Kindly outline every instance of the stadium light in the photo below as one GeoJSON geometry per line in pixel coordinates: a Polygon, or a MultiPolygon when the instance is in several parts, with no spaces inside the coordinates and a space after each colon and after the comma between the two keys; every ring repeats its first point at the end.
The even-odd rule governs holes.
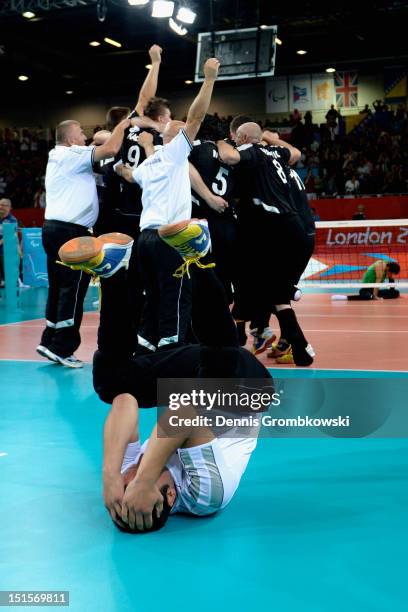
{"type": "Polygon", "coordinates": [[[19,80],[23,82],[28,80],[29,78],[28,76],[24,75],[20,75],[18,76],[18,80],[19,80]]]}
{"type": "Polygon", "coordinates": [[[134,6],[142,6],[146,5],[149,1],[150,0],[128,0],[129,5],[134,6]]]}
{"type": "Polygon", "coordinates": [[[35,13],[34,13],[30,11],[26,11],[22,13],[22,16],[27,19],[33,19],[35,17],[35,13]]]}
{"type": "Polygon", "coordinates": [[[282,45],[283,43],[281,39],[277,37],[276,36],[275,41],[277,45],[282,45]]]}
{"type": "Polygon", "coordinates": [[[122,47],[121,43],[118,42],[108,37],[105,37],[104,40],[106,43],[119,48],[122,47]]]}
{"type": "Polygon", "coordinates": [[[187,28],[186,28],[180,24],[178,24],[173,18],[169,18],[169,25],[172,30],[177,34],[181,36],[184,36],[188,32],[187,28]]]}
{"type": "Polygon", "coordinates": [[[149,64],[145,65],[145,68],[149,70],[152,68],[152,64],[149,64]]]}
{"type": "Polygon", "coordinates": [[[189,85],[194,83],[193,82],[192,80],[191,80],[185,80],[184,83],[189,85]]]}
{"type": "Polygon", "coordinates": [[[88,44],[93,47],[97,47],[100,46],[101,43],[97,41],[92,41],[88,44]]]}
{"type": "Polygon", "coordinates": [[[331,67],[330,67],[326,69],[326,72],[330,73],[334,73],[336,70],[335,68],[331,67]]]}
{"type": "Polygon", "coordinates": [[[74,93],[73,90],[68,90],[64,92],[68,95],[72,95],[74,93]]]}
{"type": "Polygon", "coordinates": [[[197,14],[193,11],[187,7],[183,6],[179,8],[176,18],[180,21],[187,24],[193,24],[197,16],[197,14]]]}
{"type": "Polygon", "coordinates": [[[154,0],[152,7],[152,17],[159,18],[167,18],[172,17],[174,10],[174,2],[166,0],[154,0]]]}
{"type": "Polygon", "coordinates": [[[307,54],[307,51],[305,50],[298,50],[296,53],[299,55],[303,55],[307,54]]]}

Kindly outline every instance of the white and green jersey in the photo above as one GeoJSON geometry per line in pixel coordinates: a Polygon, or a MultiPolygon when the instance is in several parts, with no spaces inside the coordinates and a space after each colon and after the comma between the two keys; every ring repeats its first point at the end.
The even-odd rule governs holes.
{"type": "MultiPolygon", "coordinates": [[[[199,446],[178,449],[167,462],[166,466],[174,479],[177,492],[177,497],[171,513],[187,513],[195,515],[210,515],[225,507],[231,500],[239,485],[241,478],[245,471],[250,457],[257,444],[257,438],[216,438],[210,442],[199,446]]],[[[137,464],[147,445],[148,440],[141,446],[139,442],[128,445],[121,470],[122,474],[131,466],[137,464]]]]}

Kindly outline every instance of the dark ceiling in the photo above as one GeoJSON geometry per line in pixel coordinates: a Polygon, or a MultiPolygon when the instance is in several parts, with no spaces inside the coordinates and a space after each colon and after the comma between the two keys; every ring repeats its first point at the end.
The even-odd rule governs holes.
{"type": "Polygon", "coordinates": [[[148,7],[140,8],[130,7],[126,0],[107,0],[107,16],[103,23],[97,20],[96,1],[83,0],[89,4],[82,7],[35,11],[38,18],[29,21],[16,12],[10,11],[11,0],[0,0],[0,45],[1,105],[9,105],[23,96],[27,103],[65,96],[65,90],[74,90],[76,96],[101,96],[107,90],[113,95],[127,95],[146,75],[147,49],[154,41],[164,48],[161,84],[164,90],[183,88],[185,79],[193,79],[195,62],[197,32],[214,29],[228,29],[266,24],[278,24],[278,35],[284,43],[278,48],[276,74],[323,70],[331,63],[338,69],[353,67],[372,72],[381,72],[384,65],[407,64],[408,52],[406,29],[408,14],[408,2],[341,2],[329,0],[323,3],[256,0],[216,0],[186,1],[199,15],[187,36],[179,37],[170,30],[166,20],[152,19],[148,7]],[[105,35],[122,42],[122,49],[117,49],[104,43],[95,49],[88,45],[91,40],[102,40],[105,35]],[[31,78],[23,84],[16,79],[19,74],[26,74],[31,78]],[[307,49],[307,54],[301,57],[295,53],[299,49],[307,49]]]}

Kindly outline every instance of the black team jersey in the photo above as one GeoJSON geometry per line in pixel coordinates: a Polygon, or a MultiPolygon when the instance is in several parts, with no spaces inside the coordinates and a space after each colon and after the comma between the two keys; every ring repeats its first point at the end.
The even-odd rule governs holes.
{"type": "Polygon", "coordinates": [[[291,184],[292,195],[294,202],[305,229],[308,236],[315,236],[316,231],[314,221],[307,197],[305,187],[301,179],[295,170],[289,167],[290,186],[291,184]]]}
{"type": "Polygon", "coordinates": [[[114,168],[115,163],[119,161],[120,157],[119,154],[115,157],[98,161],[94,163],[93,168],[97,189],[99,204],[99,212],[97,221],[94,227],[94,231],[97,235],[115,230],[115,224],[112,216],[114,211],[118,206],[120,194],[120,177],[115,173],[114,168]]]}
{"type": "MultiPolygon", "coordinates": [[[[124,164],[133,169],[139,166],[146,158],[144,148],[138,144],[138,137],[142,131],[153,134],[153,143],[155,147],[163,144],[162,135],[155,130],[150,128],[140,128],[136,126],[126,128],[120,154],[120,158],[124,164]]],[[[123,214],[134,215],[140,216],[142,209],[142,201],[141,203],[142,190],[137,183],[128,183],[125,179],[120,179],[120,202],[119,206],[120,210],[123,214]]],[[[132,118],[139,116],[134,111],[129,117],[132,118]]]]}
{"type": "Polygon", "coordinates": [[[261,221],[277,214],[282,215],[293,215],[298,213],[292,194],[288,163],[290,156],[289,148],[276,146],[265,146],[258,144],[245,144],[237,148],[241,159],[237,167],[240,176],[241,206],[240,217],[243,219],[247,217],[261,221]]]}
{"type": "MultiPolygon", "coordinates": [[[[234,187],[234,169],[222,163],[219,157],[217,145],[213,142],[196,140],[193,144],[193,149],[189,157],[189,161],[193,164],[201,176],[205,184],[213,194],[221,197],[229,203],[232,199],[232,194],[234,187]]],[[[193,206],[192,213],[192,217],[205,218],[212,216],[219,217],[219,213],[208,206],[204,200],[193,190],[192,193],[192,202],[193,206]]],[[[223,214],[223,216],[232,216],[233,210],[230,205],[223,214]]]]}

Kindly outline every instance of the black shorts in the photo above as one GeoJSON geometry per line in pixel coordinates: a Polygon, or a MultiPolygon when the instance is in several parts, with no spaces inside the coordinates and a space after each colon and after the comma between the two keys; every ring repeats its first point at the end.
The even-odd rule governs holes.
{"type": "Polygon", "coordinates": [[[94,388],[101,400],[110,404],[116,396],[122,393],[128,393],[137,399],[139,406],[143,408],[157,407],[157,381],[161,378],[230,378],[271,379],[270,374],[254,355],[240,347],[213,348],[196,345],[188,345],[174,349],[160,350],[154,353],[137,357],[129,360],[119,361],[109,354],[98,351],[94,354],[93,365],[93,380],[94,388]]]}

